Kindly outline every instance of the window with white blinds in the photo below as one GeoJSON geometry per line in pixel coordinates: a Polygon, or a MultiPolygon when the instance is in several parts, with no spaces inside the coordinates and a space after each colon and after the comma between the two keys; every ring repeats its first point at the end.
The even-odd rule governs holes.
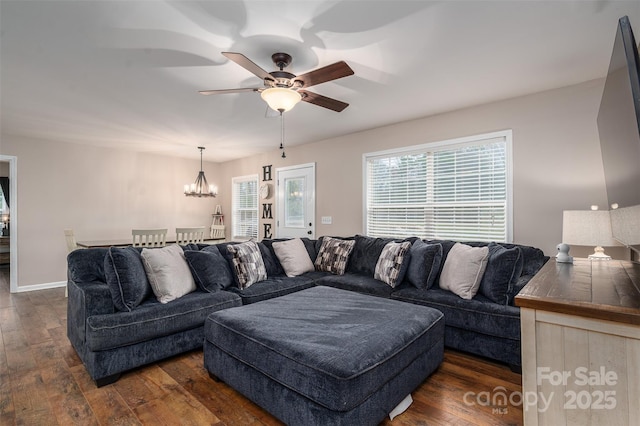
{"type": "Polygon", "coordinates": [[[252,175],[250,176],[236,177],[232,179],[232,233],[234,239],[257,238],[258,234],[258,175],[252,175]]]}
{"type": "Polygon", "coordinates": [[[445,239],[464,241],[485,241],[508,242],[512,241],[511,205],[511,130],[495,133],[370,154],[364,155],[365,177],[365,233],[370,236],[379,237],[389,236],[400,237],[418,236],[422,238],[445,239]]]}

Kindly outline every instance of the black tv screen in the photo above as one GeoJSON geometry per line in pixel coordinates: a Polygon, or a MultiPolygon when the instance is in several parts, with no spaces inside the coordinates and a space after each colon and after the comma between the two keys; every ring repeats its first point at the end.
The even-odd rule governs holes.
{"type": "Polygon", "coordinates": [[[640,61],[638,55],[638,49],[628,17],[624,16],[619,21],[610,63],[597,120],[603,163],[608,202],[611,209],[612,230],[615,238],[624,244],[630,246],[640,246],[640,182],[640,61]]]}

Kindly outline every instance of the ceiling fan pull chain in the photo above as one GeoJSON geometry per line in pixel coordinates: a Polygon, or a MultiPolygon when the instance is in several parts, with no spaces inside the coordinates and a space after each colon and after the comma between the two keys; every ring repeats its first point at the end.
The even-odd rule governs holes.
{"type": "Polygon", "coordinates": [[[280,148],[282,151],[282,158],[286,158],[286,155],[284,149],[284,140],[285,136],[284,117],[283,110],[280,110],[281,124],[281,137],[280,148]]]}

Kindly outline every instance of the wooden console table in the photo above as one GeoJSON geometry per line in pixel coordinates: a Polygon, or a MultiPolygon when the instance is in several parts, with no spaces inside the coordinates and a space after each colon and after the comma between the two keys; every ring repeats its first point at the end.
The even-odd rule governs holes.
{"type": "Polygon", "coordinates": [[[521,309],[523,392],[522,399],[525,425],[605,425],[609,426],[638,424],[640,417],[640,264],[620,261],[592,261],[577,258],[573,264],[556,263],[552,258],[516,297],[515,302],[521,309]]]}

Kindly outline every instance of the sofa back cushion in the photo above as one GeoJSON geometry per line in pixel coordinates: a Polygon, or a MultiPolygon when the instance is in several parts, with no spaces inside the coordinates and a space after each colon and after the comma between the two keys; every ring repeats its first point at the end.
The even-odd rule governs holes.
{"type": "Polygon", "coordinates": [[[104,267],[105,256],[108,251],[108,248],[96,248],[92,249],[80,249],[70,252],[67,257],[68,273],[68,278],[74,282],[88,282],[97,281],[106,282],[104,267]]]}
{"type": "Polygon", "coordinates": [[[346,270],[346,272],[365,275],[373,277],[378,260],[386,244],[395,240],[388,238],[377,238],[359,235],[356,235],[354,246],[346,270]]]}
{"type": "Polygon", "coordinates": [[[509,304],[509,296],[513,287],[522,273],[523,265],[523,261],[522,250],[518,247],[506,248],[501,245],[494,243],[488,245],[489,257],[486,269],[482,280],[480,284],[479,292],[493,302],[504,305],[509,304]]]}
{"type": "Polygon", "coordinates": [[[226,289],[232,286],[234,282],[234,277],[228,262],[220,252],[216,245],[204,246],[201,250],[185,250],[184,254],[193,276],[195,282],[200,289],[211,293],[226,289]]]}
{"type": "Polygon", "coordinates": [[[130,247],[121,248],[112,247],[107,250],[104,260],[104,267],[106,282],[110,290],[115,307],[119,310],[130,312],[135,308],[144,300],[152,294],[152,290],[147,278],[146,272],[143,265],[140,253],[137,249],[130,247]]]}
{"type": "Polygon", "coordinates": [[[441,270],[443,255],[443,249],[441,243],[428,244],[418,238],[410,248],[410,258],[405,278],[410,284],[417,288],[426,290],[432,287],[441,270]]]}

